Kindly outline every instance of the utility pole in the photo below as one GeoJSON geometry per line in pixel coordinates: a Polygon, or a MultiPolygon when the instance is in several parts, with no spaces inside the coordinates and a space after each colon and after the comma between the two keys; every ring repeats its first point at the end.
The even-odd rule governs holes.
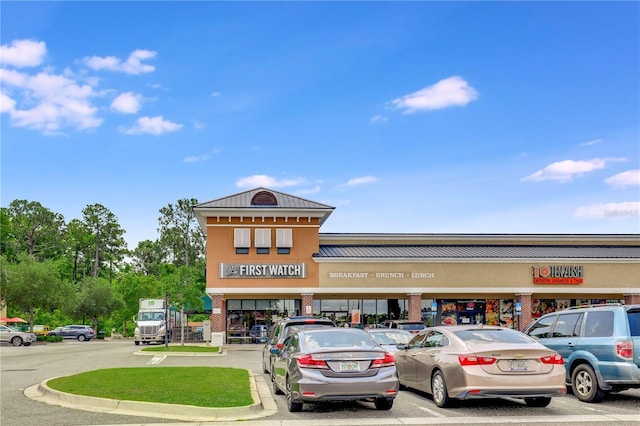
{"type": "Polygon", "coordinates": [[[165,348],[168,352],[169,342],[169,334],[170,336],[169,329],[170,325],[169,314],[168,295],[168,293],[166,290],[165,292],[165,348]]]}

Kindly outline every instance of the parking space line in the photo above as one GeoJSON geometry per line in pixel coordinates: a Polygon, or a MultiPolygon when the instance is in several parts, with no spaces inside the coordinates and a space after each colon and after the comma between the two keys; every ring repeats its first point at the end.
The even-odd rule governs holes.
{"type": "Polygon", "coordinates": [[[167,356],[165,355],[156,355],[152,357],[152,358],[147,364],[157,365],[161,363],[163,360],[167,358],[167,356]]]}

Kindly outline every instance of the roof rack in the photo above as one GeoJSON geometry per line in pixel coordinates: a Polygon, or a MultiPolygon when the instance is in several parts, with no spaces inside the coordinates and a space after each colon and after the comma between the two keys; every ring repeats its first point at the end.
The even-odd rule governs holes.
{"type": "Polygon", "coordinates": [[[576,306],[572,306],[565,309],[565,310],[569,310],[587,308],[597,308],[601,307],[618,306],[623,306],[623,304],[618,302],[614,303],[598,304],[593,304],[576,306]]]}

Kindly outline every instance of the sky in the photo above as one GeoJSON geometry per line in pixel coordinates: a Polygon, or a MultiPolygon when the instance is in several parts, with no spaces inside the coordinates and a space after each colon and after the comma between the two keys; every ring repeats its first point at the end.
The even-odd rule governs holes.
{"type": "Polygon", "coordinates": [[[319,231],[343,233],[640,234],[640,2],[364,2],[266,2],[166,1],[0,2],[1,206],[6,207],[14,200],[34,201],[69,220],[80,219],[86,206],[100,203],[116,216],[131,250],[142,240],[157,240],[159,210],[185,197],[205,202],[261,186],[336,207],[319,231]]]}

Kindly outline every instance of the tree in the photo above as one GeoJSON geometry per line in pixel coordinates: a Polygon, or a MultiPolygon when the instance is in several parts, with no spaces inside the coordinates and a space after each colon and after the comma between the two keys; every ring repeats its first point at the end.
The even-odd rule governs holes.
{"type": "Polygon", "coordinates": [[[92,242],[92,236],[85,223],[77,219],[73,219],[68,223],[63,237],[65,249],[65,255],[70,265],[71,278],[76,284],[89,274],[91,270],[91,257],[86,254],[91,252],[92,242]]]}
{"type": "Polygon", "coordinates": [[[155,242],[149,240],[145,240],[138,243],[138,245],[131,254],[132,260],[132,265],[135,271],[147,275],[156,275],[159,273],[160,267],[166,256],[161,245],[157,241],[155,242]]]}
{"type": "Polygon", "coordinates": [[[0,298],[14,310],[18,310],[28,318],[31,329],[33,325],[34,318],[40,309],[52,311],[58,308],[65,308],[74,298],[74,290],[72,285],[64,280],[60,279],[60,274],[54,262],[50,260],[39,262],[29,255],[22,254],[18,256],[19,262],[15,264],[8,264],[3,261],[3,283],[0,289],[0,298]]]}
{"type": "Polygon", "coordinates": [[[13,200],[6,211],[8,219],[6,232],[13,237],[12,241],[17,246],[13,247],[15,253],[26,252],[31,256],[41,259],[53,258],[61,253],[61,237],[64,227],[64,219],[62,215],[55,213],[44,207],[38,202],[30,202],[26,200],[13,200]]]}
{"type": "Polygon", "coordinates": [[[184,336],[184,312],[186,308],[194,309],[202,311],[203,307],[203,302],[201,298],[205,291],[206,284],[204,275],[201,269],[192,267],[190,268],[184,266],[176,267],[172,265],[165,265],[162,269],[162,274],[161,279],[169,296],[169,305],[181,310],[181,335],[184,336]]]}
{"type": "Polygon", "coordinates": [[[199,202],[194,198],[188,199],[184,198],[178,200],[176,205],[170,204],[160,209],[159,226],[158,231],[160,234],[160,242],[172,256],[172,260],[175,265],[189,267],[195,261],[204,258],[205,244],[205,237],[197,221],[193,207],[199,202]]]}
{"type": "Polygon", "coordinates": [[[93,325],[94,330],[98,331],[98,324],[100,318],[111,315],[114,312],[124,307],[124,303],[122,299],[114,290],[112,286],[106,279],[98,277],[87,277],[78,296],[77,303],[73,310],[74,315],[90,318],[93,325]]]}
{"type": "Polygon", "coordinates": [[[105,263],[108,264],[108,276],[111,281],[112,278],[113,268],[119,264],[124,258],[126,250],[126,243],[123,237],[125,232],[120,226],[115,215],[105,207],[99,204],[88,205],[82,212],[84,224],[91,235],[91,242],[93,265],[91,277],[98,277],[103,268],[105,263]]]}

